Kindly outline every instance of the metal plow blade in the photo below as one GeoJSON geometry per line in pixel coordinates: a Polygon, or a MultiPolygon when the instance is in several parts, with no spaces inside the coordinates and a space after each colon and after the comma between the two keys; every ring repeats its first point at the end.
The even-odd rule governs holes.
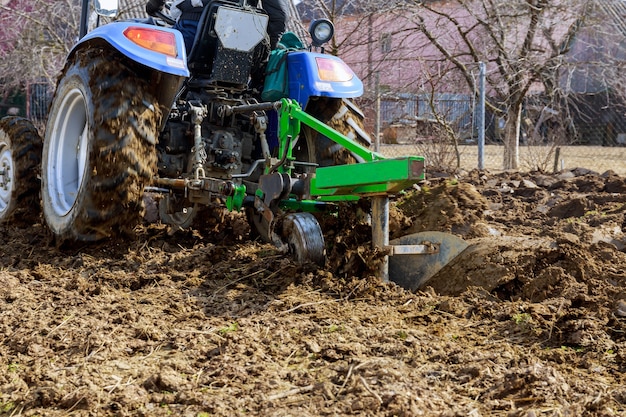
{"type": "Polygon", "coordinates": [[[442,268],[469,246],[467,242],[457,236],[446,233],[434,231],[427,231],[404,236],[389,242],[391,249],[391,255],[389,259],[389,279],[404,288],[410,290],[416,290],[422,286],[442,268]]]}

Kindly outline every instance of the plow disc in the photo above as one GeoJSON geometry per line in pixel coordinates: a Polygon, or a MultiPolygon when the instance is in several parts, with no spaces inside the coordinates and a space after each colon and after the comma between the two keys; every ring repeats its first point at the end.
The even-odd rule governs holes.
{"type": "Polygon", "coordinates": [[[404,288],[410,290],[415,290],[421,287],[442,268],[469,246],[467,242],[452,234],[434,231],[427,231],[404,236],[389,242],[392,249],[392,254],[389,258],[389,279],[404,288]]]}

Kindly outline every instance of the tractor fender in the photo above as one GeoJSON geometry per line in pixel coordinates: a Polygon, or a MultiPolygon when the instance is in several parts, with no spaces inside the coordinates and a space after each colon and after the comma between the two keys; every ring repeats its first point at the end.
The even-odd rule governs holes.
{"type": "Polygon", "coordinates": [[[82,38],[70,51],[67,61],[70,62],[77,51],[100,48],[106,51],[117,52],[131,64],[140,64],[129,66],[141,69],[137,76],[148,80],[152,90],[150,92],[157,100],[163,116],[158,130],[160,131],[164,128],[174,101],[184,82],[189,76],[186,53],[183,38],[179,31],[141,23],[129,22],[114,22],[95,29],[82,38]],[[126,37],[123,33],[129,28],[139,28],[161,31],[172,35],[175,43],[176,57],[170,56],[144,48],[136,44],[126,37]]]}
{"type": "Polygon", "coordinates": [[[350,98],[360,97],[363,93],[363,83],[347,64],[338,57],[328,54],[305,51],[288,52],[287,61],[289,89],[289,98],[296,100],[304,110],[311,97],[350,98]]]}
{"type": "Polygon", "coordinates": [[[83,37],[72,49],[70,56],[78,49],[83,49],[87,44],[106,42],[131,60],[160,72],[181,77],[189,77],[190,73],[187,67],[187,60],[186,51],[182,35],[178,30],[137,22],[113,22],[96,28],[83,37]],[[132,41],[128,36],[134,29],[145,30],[153,33],[157,36],[162,35],[172,42],[174,47],[173,54],[170,55],[143,47],[132,41]]]}

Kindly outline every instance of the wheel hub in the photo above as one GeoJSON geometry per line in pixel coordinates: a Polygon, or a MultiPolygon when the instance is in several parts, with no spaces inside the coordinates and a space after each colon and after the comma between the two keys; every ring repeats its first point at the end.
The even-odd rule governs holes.
{"type": "Polygon", "coordinates": [[[11,167],[3,161],[2,164],[0,168],[0,186],[3,190],[7,190],[9,189],[9,185],[11,182],[10,177],[11,167]]]}
{"type": "Polygon", "coordinates": [[[8,206],[11,200],[12,186],[13,188],[12,177],[13,167],[11,155],[11,151],[8,149],[4,149],[0,155],[0,212],[4,211],[8,206]]]}

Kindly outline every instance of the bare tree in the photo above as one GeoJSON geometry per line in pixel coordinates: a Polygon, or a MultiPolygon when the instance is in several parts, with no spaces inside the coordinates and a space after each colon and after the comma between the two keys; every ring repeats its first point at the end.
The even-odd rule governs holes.
{"type": "Polygon", "coordinates": [[[571,113],[569,96],[572,91],[579,92],[569,81],[577,77],[586,81],[592,78],[605,88],[613,84],[613,90],[624,93],[623,80],[625,27],[609,27],[608,22],[622,21],[618,14],[624,9],[610,6],[622,2],[613,0],[435,0],[379,1],[367,2],[317,0],[318,9],[331,17],[334,13],[349,13],[340,17],[335,15],[339,32],[333,45],[364,80],[370,92],[374,89],[375,79],[379,77],[382,92],[387,88],[405,92],[428,92],[431,77],[441,77],[437,85],[441,92],[473,94],[477,91],[477,69],[480,62],[488,64],[487,89],[489,110],[503,123],[502,138],[504,146],[503,169],[514,169],[518,167],[520,131],[526,131],[529,138],[537,140],[546,127],[541,124],[550,123],[564,136],[571,113]],[[536,96],[542,96],[532,104],[541,106],[535,115],[523,114],[524,104],[536,96]],[[594,46],[594,54],[582,53],[572,59],[572,47],[587,49],[594,46]]]}
{"type": "Polygon", "coordinates": [[[464,77],[471,90],[476,91],[475,79],[471,73],[472,65],[482,61],[487,63],[488,70],[487,81],[490,100],[488,104],[494,112],[504,119],[504,142],[503,169],[514,169],[518,168],[518,149],[522,119],[522,108],[527,97],[534,92],[541,92],[555,102],[560,91],[559,74],[574,39],[591,10],[592,0],[555,1],[545,0],[455,0],[443,7],[437,2],[429,2],[407,6],[407,12],[411,13],[410,19],[415,22],[417,28],[439,52],[439,61],[455,67],[464,77]]]}
{"type": "MultiPolygon", "coordinates": [[[[68,54],[78,40],[79,34],[81,7],[81,0],[14,0],[0,4],[0,80],[0,94],[23,88],[30,83],[45,83],[54,86],[68,54]]],[[[145,0],[121,0],[117,19],[145,16],[145,0]]]]}
{"type": "Polygon", "coordinates": [[[288,30],[296,34],[300,39],[305,40],[307,37],[307,31],[303,24],[299,14],[298,10],[294,1],[289,1],[290,20],[287,23],[287,30],[288,30]]]}
{"type": "Polygon", "coordinates": [[[21,88],[32,82],[47,82],[53,84],[71,47],[77,41],[80,9],[78,0],[47,1],[43,0],[17,0],[0,6],[0,24],[2,28],[0,44],[4,45],[0,52],[0,77],[3,81],[1,87],[3,93],[21,88]]]}

